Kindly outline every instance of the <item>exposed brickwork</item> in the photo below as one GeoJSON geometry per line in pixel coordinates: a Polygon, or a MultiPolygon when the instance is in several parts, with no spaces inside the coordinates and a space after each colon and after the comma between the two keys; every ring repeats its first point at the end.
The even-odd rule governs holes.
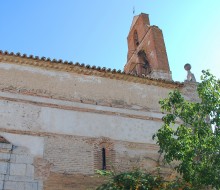
{"type": "Polygon", "coordinates": [[[93,145],[86,142],[79,138],[70,137],[66,136],[62,136],[58,137],[49,137],[45,138],[45,151],[44,156],[49,162],[53,164],[51,171],[61,173],[72,174],[76,173],[87,174],[93,174],[94,172],[94,160],[93,145]]]}
{"type": "MultiPolygon", "coordinates": [[[[158,146],[150,144],[140,143],[136,143],[121,141],[117,141],[107,138],[90,138],[62,135],[53,136],[49,135],[45,137],[45,145],[44,158],[35,157],[34,158],[27,154],[27,148],[17,147],[12,155],[11,160],[14,164],[11,165],[10,173],[16,176],[16,179],[22,180],[21,175],[29,176],[30,181],[27,184],[22,181],[19,181],[20,188],[26,190],[25,186],[29,185],[27,190],[41,190],[42,188],[48,190],[68,190],[72,189],[83,190],[95,189],[99,184],[104,183],[104,179],[95,177],[95,169],[101,169],[102,158],[100,152],[101,148],[105,147],[106,153],[107,169],[111,168],[117,172],[124,171],[134,168],[138,168],[145,169],[149,172],[155,172],[158,166],[163,167],[161,171],[164,176],[165,173],[167,177],[171,177],[173,175],[168,167],[161,165],[161,156],[157,153],[158,149],[158,146]],[[44,187],[42,187],[42,183],[40,183],[36,180],[44,180],[44,187]]],[[[15,184],[12,179],[12,181],[5,183],[13,189],[15,184]]],[[[10,149],[9,144],[2,143],[2,149],[10,149]]],[[[0,171],[5,171],[6,165],[0,163],[0,171]]],[[[7,154],[3,153],[0,156],[3,159],[8,159],[7,154]]]]}
{"type": "Polygon", "coordinates": [[[146,75],[154,77],[154,79],[156,75],[158,78],[164,78],[168,80],[171,80],[170,74],[170,70],[163,37],[162,31],[156,26],[150,26],[148,15],[142,13],[134,18],[132,26],[127,39],[128,43],[128,53],[127,62],[124,68],[125,73],[130,73],[135,74],[139,76],[146,75]],[[157,72],[161,73],[161,77],[157,74],[158,75],[152,73],[157,72]]]}
{"type": "Polygon", "coordinates": [[[149,171],[153,170],[158,166],[159,162],[160,155],[157,153],[158,149],[159,148],[155,145],[145,144],[126,142],[116,142],[115,145],[116,159],[115,164],[115,168],[119,171],[124,171],[129,170],[135,168],[139,168],[146,169],[149,171]]]}
{"type": "Polygon", "coordinates": [[[102,177],[76,174],[65,174],[55,173],[53,171],[47,181],[44,182],[44,190],[93,190],[101,184],[104,183],[104,178],[102,177]]]}
{"type": "Polygon", "coordinates": [[[103,158],[102,151],[103,147],[105,149],[106,165],[106,170],[111,170],[112,168],[115,164],[115,157],[114,142],[107,138],[100,138],[95,141],[94,148],[94,164],[95,170],[102,170],[103,168],[103,158]]]}
{"type": "Polygon", "coordinates": [[[129,32],[127,39],[128,47],[129,48],[128,51],[127,60],[129,60],[134,53],[137,47],[144,38],[146,34],[150,27],[150,23],[149,18],[147,14],[140,14],[142,15],[135,16],[132,24],[131,29],[129,32]],[[137,31],[137,35],[139,44],[136,44],[134,40],[134,36],[137,31]]]}
{"type": "MultiPolygon", "coordinates": [[[[147,47],[145,51],[151,53],[153,49],[152,45],[153,47],[154,45],[156,55],[155,58],[156,59],[154,64],[152,64],[152,69],[158,70],[162,70],[168,72],[170,72],[170,70],[168,62],[164,40],[162,32],[163,31],[156,26],[152,26],[150,32],[152,36],[150,37],[153,39],[150,39],[152,43],[150,50],[147,51],[147,47]]],[[[146,41],[144,42],[147,42],[147,38],[146,41]]]]}
{"type": "Polygon", "coordinates": [[[35,168],[35,178],[38,179],[45,180],[49,177],[51,169],[53,165],[53,164],[48,161],[48,160],[38,157],[37,156],[34,160],[34,164],[33,164],[35,168]]]}
{"type": "MultiPolygon", "coordinates": [[[[107,164],[107,169],[111,168],[113,170],[117,172],[121,171],[125,171],[134,168],[138,168],[145,169],[149,172],[155,172],[158,166],[163,167],[162,172],[169,173],[169,168],[163,166],[161,162],[161,156],[157,153],[158,149],[158,146],[150,144],[116,141],[106,138],[89,139],[80,137],[70,138],[58,138],[50,137],[46,142],[46,151],[45,158],[49,159],[56,167],[52,167],[50,174],[44,181],[44,189],[49,190],[64,190],[75,189],[79,190],[90,189],[95,189],[96,186],[104,182],[103,178],[97,178],[91,175],[87,175],[83,167],[89,167],[90,165],[94,165],[94,168],[90,168],[90,170],[94,169],[102,169],[102,163],[101,148],[106,148],[107,164]],[[64,150],[60,156],[61,153],[55,150],[54,153],[49,154],[48,150],[52,151],[55,149],[59,149],[62,144],[64,150]],[[66,167],[74,167],[75,170],[68,173],[63,170],[65,164],[66,167]],[[76,158],[75,152],[79,158],[80,157],[82,161],[75,159],[75,165],[71,163],[72,161],[68,156],[76,158]],[[94,159],[90,159],[91,149],[92,146],[94,149],[94,159]],[[85,148],[81,148],[89,145],[89,150],[85,151],[85,148]],[[72,147],[68,150],[67,146],[72,147]],[[58,162],[63,162],[62,165],[58,162]],[[73,149],[74,153],[70,150],[73,149]],[[82,175],[83,171],[85,173],[82,175]]],[[[93,170],[92,173],[95,174],[93,170]]]]}

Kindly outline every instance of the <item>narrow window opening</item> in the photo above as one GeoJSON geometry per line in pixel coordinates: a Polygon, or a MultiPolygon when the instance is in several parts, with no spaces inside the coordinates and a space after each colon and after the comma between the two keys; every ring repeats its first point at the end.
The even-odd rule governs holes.
{"type": "Polygon", "coordinates": [[[102,170],[106,170],[106,152],[105,148],[102,148],[102,170]]]}
{"type": "Polygon", "coordinates": [[[138,35],[136,29],[134,32],[134,43],[136,47],[139,45],[138,35]]]}

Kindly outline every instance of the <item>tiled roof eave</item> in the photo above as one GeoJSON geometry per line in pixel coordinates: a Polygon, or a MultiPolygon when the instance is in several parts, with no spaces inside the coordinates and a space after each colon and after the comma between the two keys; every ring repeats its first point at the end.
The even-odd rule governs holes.
{"type": "Polygon", "coordinates": [[[162,79],[156,79],[148,77],[141,77],[129,74],[126,74],[120,70],[112,69],[106,69],[104,66],[103,68],[99,67],[76,63],[61,60],[52,59],[44,57],[33,56],[33,55],[28,56],[25,54],[16,53],[10,52],[10,53],[6,51],[4,52],[0,50],[0,62],[5,62],[24,65],[31,65],[37,67],[42,67],[48,69],[52,69],[59,70],[67,72],[71,72],[81,74],[95,76],[103,77],[112,79],[121,80],[138,83],[152,85],[160,86],[170,88],[179,88],[183,86],[184,84],[179,82],[169,81],[162,79]]]}

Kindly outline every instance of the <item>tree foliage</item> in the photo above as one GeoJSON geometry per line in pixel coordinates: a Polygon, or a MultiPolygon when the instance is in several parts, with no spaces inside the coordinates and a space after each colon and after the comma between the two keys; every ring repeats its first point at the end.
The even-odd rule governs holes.
{"type": "Polygon", "coordinates": [[[98,172],[102,175],[107,175],[109,178],[108,182],[105,184],[104,184],[97,188],[97,190],[151,190],[162,189],[162,187],[164,183],[163,179],[159,176],[154,176],[148,173],[138,170],[133,170],[135,171],[130,171],[121,173],[119,174],[115,174],[114,172],[110,172],[100,171],[98,172]]]}
{"type": "Polygon", "coordinates": [[[98,173],[103,176],[107,176],[108,178],[108,182],[98,187],[96,190],[172,190],[176,189],[181,190],[191,190],[191,184],[187,183],[183,180],[179,178],[176,178],[176,179],[172,181],[168,181],[164,179],[164,177],[160,175],[159,171],[159,169],[157,174],[148,173],[144,171],[138,169],[134,169],[136,170],[121,173],[117,174],[111,171],[110,172],[106,171],[100,171],[99,169],[98,173]]]}
{"type": "Polygon", "coordinates": [[[167,114],[163,118],[164,124],[155,135],[157,143],[160,147],[160,151],[164,156],[164,160],[168,163],[175,161],[176,165],[175,169],[179,172],[185,181],[191,183],[195,190],[210,186],[220,190],[220,80],[215,77],[207,71],[203,71],[203,74],[201,78],[202,82],[198,84],[197,90],[200,101],[198,102],[190,102],[185,100],[177,89],[173,92],[169,93],[169,97],[160,101],[161,107],[167,114]]]}

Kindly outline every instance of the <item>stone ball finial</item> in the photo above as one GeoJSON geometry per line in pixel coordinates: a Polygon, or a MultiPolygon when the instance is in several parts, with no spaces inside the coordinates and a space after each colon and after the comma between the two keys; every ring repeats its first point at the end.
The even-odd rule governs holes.
{"type": "Polygon", "coordinates": [[[187,62],[184,66],[184,68],[186,71],[190,71],[191,69],[191,65],[188,63],[187,62]]]}
{"type": "Polygon", "coordinates": [[[190,69],[191,71],[191,65],[188,63],[184,65],[184,68],[187,72],[187,80],[185,81],[196,82],[196,80],[194,75],[195,74],[191,73],[190,69]]]}

